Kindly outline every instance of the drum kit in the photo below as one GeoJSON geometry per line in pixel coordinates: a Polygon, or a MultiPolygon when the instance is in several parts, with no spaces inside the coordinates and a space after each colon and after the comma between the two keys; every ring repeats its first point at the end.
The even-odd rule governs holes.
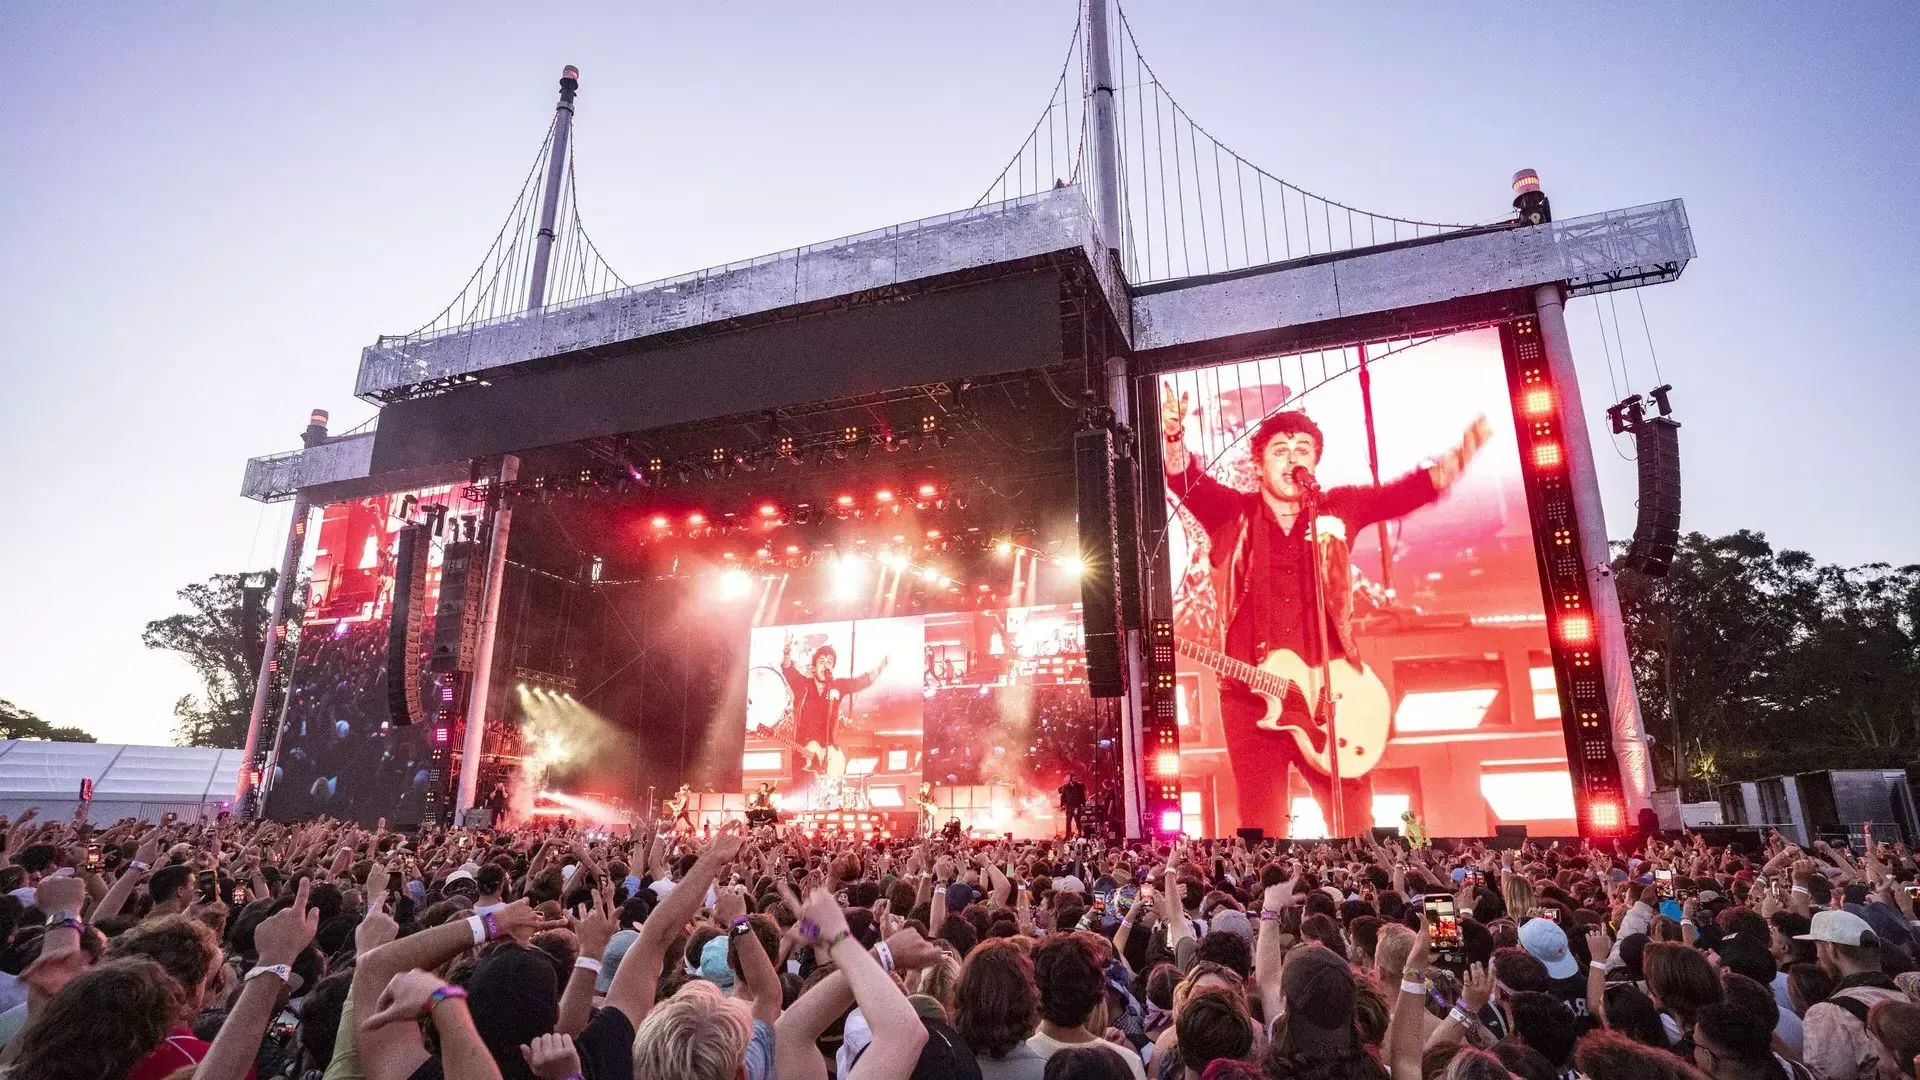
{"type": "Polygon", "coordinates": [[[815,808],[834,810],[869,810],[866,776],[848,776],[846,753],[838,746],[822,746],[816,742],[801,744],[795,738],[793,691],[779,668],[763,665],[749,668],[747,695],[747,732],[751,736],[780,743],[797,753],[801,771],[814,777],[815,797],[812,801],[815,808]]]}

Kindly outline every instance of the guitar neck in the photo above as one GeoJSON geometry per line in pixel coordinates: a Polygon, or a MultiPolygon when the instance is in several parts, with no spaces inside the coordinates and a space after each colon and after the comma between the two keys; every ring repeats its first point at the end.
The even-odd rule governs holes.
{"type": "Polygon", "coordinates": [[[1283,698],[1291,688],[1290,681],[1255,665],[1228,656],[1222,652],[1185,638],[1175,637],[1176,652],[1223,675],[1240,682],[1257,691],[1283,698]]]}

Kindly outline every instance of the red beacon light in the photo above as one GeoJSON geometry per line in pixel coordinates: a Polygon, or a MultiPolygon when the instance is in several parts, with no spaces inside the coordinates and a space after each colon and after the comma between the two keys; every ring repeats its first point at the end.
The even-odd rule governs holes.
{"type": "Polygon", "coordinates": [[[1554,396],[1551,390],[1541,387],[1527,389],[1522,395],[1520,404],[1523,415],[1530,419],[1543,419],[1549,416],[1554,406],[1554,396]]]}
{"type": "Polygon", "coordinates": [[[1583,645],[1591,643],[1593,636],[1593,625],[1590,618],[1582,613],[1565,616],[1559,623],[1559,633],[1562,640],[1569,645],[1583,645]]]}

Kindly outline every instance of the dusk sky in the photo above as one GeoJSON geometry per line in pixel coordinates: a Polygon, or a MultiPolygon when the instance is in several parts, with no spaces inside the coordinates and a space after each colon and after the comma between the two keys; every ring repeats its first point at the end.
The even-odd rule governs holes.
{"type": "MultiPolygon", "coordinates": [[[[461,287],[499,227],[545,132],[563,64],[582,68],[576,151],[583,218],[613,267],[634,283],[969,206],[1011,156],[1046,103],[1076,18],[1074,0],[981,0],[960,6],[881,3],[310,5],[13,3],[0,13],[0,622],[0,697],[109,741],[168,742],[174,700],[198,685],[182,661],[140,646],[143,624],[180,609],[174,590],[209,575],[275,564],[288,513],[237,496],[246,457],[293,448],[310,407],[329,408],[340,432],[374,412],[351,395],[360,347],[429,320],[461,287]]],[[[1714,534],[1750,527],[1829,562],[1920,562],[1920,386],[1913,324],[1920,307],[1920,7],[1913,4],[1288,4],[1133,0],[1127,10],[1148,58],[1193,117],[1254,162],[1304,187],[1370,210],[1431,220],[1481,222],[1505,213],[1514,169],[1536,167],[1561,217],[1684,197],[1700,255],[1678,283],[1617,296],[1630,386],[1654,385],[1640,304],[1683,425],[1684,527],[1714,534]]],[[[1614,396],[1590,298],[1569,308],[1591,425],[1614,396]]],[[[1597,445],[1612,536],[1633,529],[1633,464],[1597,445]]]]}

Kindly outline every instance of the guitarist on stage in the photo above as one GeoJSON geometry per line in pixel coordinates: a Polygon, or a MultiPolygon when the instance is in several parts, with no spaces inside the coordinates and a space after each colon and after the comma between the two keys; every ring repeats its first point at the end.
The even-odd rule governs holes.
{"type": "MultiPolygon", "coordinates": [[[[1289,650],[1317,668],[1330,648],[1333,663],[1362,666],[1351,629],[1352,599],[1348,539],[1375,522],[1399,518],[1440,498],[1492,434],[1484,416],[1474,420],[1459,443],[1436,462],[1382,486],[1342,486],[1314,493],[1312,479],[1325,446],[1321,429],[1302,411],[1282,411],[1265,418],[1248,437],[1258,488],[1249,494],[1215,481],[1187,451],[1184,420],[1191,407],[1190,395],[1166,387],[1162,393],[1163,460],[1168,486],[1208,533],[1219,625],[1225,627],[1224,653],[1256,666],[1274,650],[1289,650]],[[1306,531],[1316,524],[1322,551],[1316,560],[1306,531]],[[1316,629],[1316,591],[1327,607],[1316,629]],[[1311,504],[1314,522],[1302,520],[1311,504]]],[[[1291,734],[1257,728],[1265,704],[1242,686],[1222,680],[1220,701],[1224,733],[1239,795],[1241,825],[1287,836],[1289,766],[1300,766],[1329,826],[1333,821],[1330,778],[1304,762],[1291,734]]],[[[1373,825],[1371,781],[1342,777],[1340,794],[1343,831],[1350,835],[1373,825]]]]}

